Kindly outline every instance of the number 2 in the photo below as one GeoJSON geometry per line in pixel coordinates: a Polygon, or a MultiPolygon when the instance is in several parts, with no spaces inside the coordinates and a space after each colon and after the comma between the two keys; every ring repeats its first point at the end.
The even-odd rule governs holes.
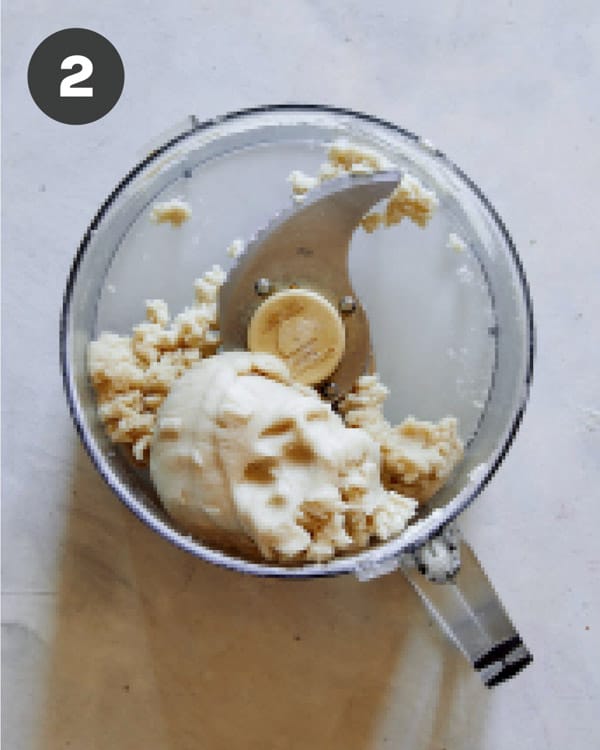
{"type": "Polygon", "coordinates": [[[78,65],[82,68],[80,70],[65,77],[60,84],[60,97],[93,97],[93,87],[84,87],[74,88],[75,84],[85,81],[92,75],[93,69],[93,64],[90,59],[82,55],[70,55],[63,60],[61,64],[61,69],[64,70],[72,69],[78,65]]]}

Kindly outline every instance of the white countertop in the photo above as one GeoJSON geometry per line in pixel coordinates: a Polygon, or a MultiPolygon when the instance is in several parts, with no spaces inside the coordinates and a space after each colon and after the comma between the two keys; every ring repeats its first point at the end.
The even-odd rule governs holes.
{"type": "Polygon", "coordinates": [[[5,4],[3,28],[2,497],[2,738],[7,749],[268,749],[539,750],[585,749],[599,736],[600,665],[600,340],[600,211],[597,207],[600,165],[600,7],[595,0],[417,4],[323,0],[101,3],[26,1],[5,4]],[[464,515],[463,527],[536,659],[517,679],[489,692],[434,626],[401,577],[394,574],[364,585],[349,577],[292,584],[240,576],[204,564],[154,536],[113,497],[82,450],[66,409],[58,368],[58,317],[66,276],[77,244],[98,205],[134,162],[145,144],[191,111],[202,119],[246,106],[286,101],[313,101],[360,109],[393,121],[434,141],[482,187],[504,219],[522,256],[532,290],[538,329],[538,351],[533,391],[524,424],[505,463],[479,502],[464,515]],[[32,102],[26,85],[27,62],[38,43],[51,32],[71,26],[85,26],[106,35],[122,54],[126,75],[123,96],[112,112],[92,125],[65,126],[48,119],[32,102]]]}

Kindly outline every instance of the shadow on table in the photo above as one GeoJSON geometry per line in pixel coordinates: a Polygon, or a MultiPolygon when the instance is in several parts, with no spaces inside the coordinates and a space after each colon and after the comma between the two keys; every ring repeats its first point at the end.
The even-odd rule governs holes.
{"type": "Polygon", "coordinates": [[[130,514],[105,486],[79,447],[59,576],[55,636],[52,644],[41,745],[44,750],[71,748],[133,750],[196,750],[359,749],[400,746],[405,750],[441,750],[449,743],[467,750],[478,745],[487,699],[486,691],[459,654],[443,640],[400,575],[391,575],[362,585],[351,576],[296,582],[261,579],[229,572],[199,561],[158,537],[130,514]]]}

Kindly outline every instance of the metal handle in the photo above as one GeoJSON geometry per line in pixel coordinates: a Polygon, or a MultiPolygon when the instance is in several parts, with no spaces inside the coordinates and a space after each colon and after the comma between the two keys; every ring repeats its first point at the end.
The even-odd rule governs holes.
{"type": "Polygon", "coordinates": [[[480,674],[486,686],[492,687],[514,676],[532,662],[533,658],[508,616],[489,580],[469,545],[458,538],[458,531],[451,527],[414,554],[403,558],[400,566],[406,577],[441,628],[466,656],[480,674]]]}

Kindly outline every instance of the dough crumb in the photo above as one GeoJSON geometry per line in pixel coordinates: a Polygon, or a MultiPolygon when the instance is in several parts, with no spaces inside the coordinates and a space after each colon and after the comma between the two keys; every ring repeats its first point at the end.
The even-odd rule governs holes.
{"type": "Polygon", "coordinates": [[[371,233],[375,231],[382,223],[382,216],[377,213],[373,212],[368,214],[362,219],[360,223],[363,228],[367,233],[371,233]]]}
{"type": "Polygon", "coordinates": [[[241,238],[237,238],[229,245],[226,252],[228,256],[232,258],[237,260],[245,251],[245,243],[241,238]]]}
{"type": "Polygon", "coordinates": [[[310,190],[317,186],[319,183],[319,179],[310,176],[299,170],[295,170],[290,173],[287,179],[290,183],[292,187],[292,192],[294,196],[302,196],[310,190]]]}
{"type": "Polygon", "coordinates": [[[374,149],[356,143],[341,137],[329,145],[328,160],[332,167],[347,172],[352,172],[364,174],[370,174],[377,171],[392,170],[396,166],[386,157],[374,149]]]}
{"type": "Polygon", "coordinates": [[[458,434],[456,417],[446,417],[435,423],[408,417],[400,425],[392,426],[383,416],[383,403],[389,392],[377,375],[360,376],[352,392],[347,395],[340,406],[346,425],[365,429],[380,446],[381,456],[381,476],[384,487],[415,499],[421,503],[428,501],[442,486],[463,455],[463,446],[458,434]]]}
{"type": "Polygon", "coordinates": [[[408,218],[423,229],[427,225],[439,203],[438,199],[434,191],[426,189],[417,177],[405,172],[398,186],[387,201],[383,213],[372,212],[364,217],[360,224],[368,231],[374,231],[366,228],[377,218],[379,223],[387,227],[400,223],[404,218],[408,218]]]}
{"type": "Polygon", "coordinates": [[[168,306],[163,300],[157,299],[146,301],[146,317],[149,322],[157,324],[164,328],[168,323],[169,317],[168,306]]]}
{"type": "Polygon", "coordinates": [[[447,246],[448,248],[453,250],[458,253],[465,252],[467,248],[467,244],[460,236],[455,233],[450,233],[448,237],[447,246]]]}
{"type": "Polygon", "coordinates": [[[318,177],[318,181],[321,182],[334,178],[344,173],[343,169],[335,166],[328,162],[324,162],[320,167],[318,177]]]}
{"type": "Polygon", "coordinates": [[[218,291],[225,279],[225,274],[219,266],[215,266],[195,282],[196,302],[180,313],[171,324],[167,304],[162,300],[147,300],[146,305],[146,321],[134,327],[130,337],[104,331],[97,340],[91,342],[88,349],[88,362],[90,377],[96,391],[99,414],[112,441],[128,445],[135,460],[142,463],[147,461],[150,441],[156,422],[156,413],[174,382],[195,363],[215,352],[220,342],[217,327],[217,307],[218,291]]]}
{"type": "Polygon", "coordinates": [[[180,226],[191,217],[192,213],[191,206],[185,201],[179,198],[174,198],[164,202],[158,202],[153,205],[150,216],[151,220],[157,224],[169,222],[172,226],[176,227],[180,226]]]}

